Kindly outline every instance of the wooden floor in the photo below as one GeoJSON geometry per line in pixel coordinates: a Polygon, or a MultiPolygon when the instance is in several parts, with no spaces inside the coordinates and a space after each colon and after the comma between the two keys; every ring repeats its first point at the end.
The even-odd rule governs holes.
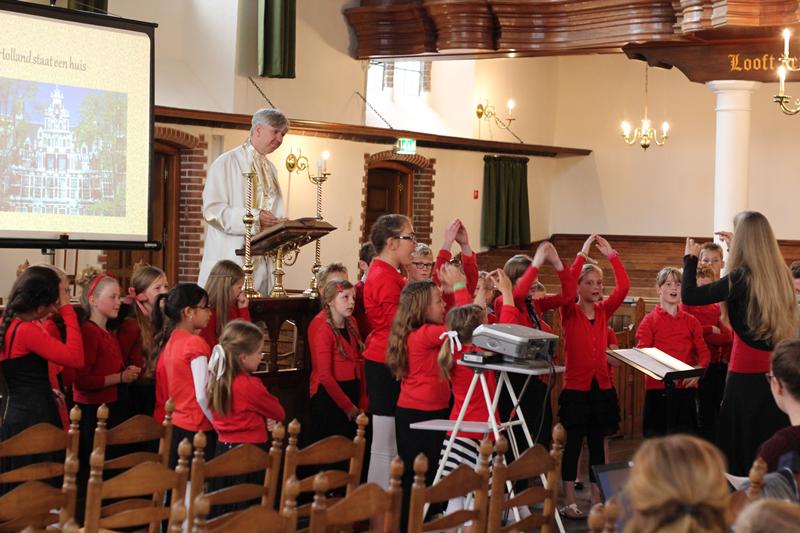
{"type": "MultiPolygon", "coordinates": [[[[635,439],[615,439],[610,441],[609,446],[610,457],[606,459],[608,463],[613,463],[626,461],[631,459],[641,443],[644,439],[639,438],[635,439]]],[[[588,516],[591,507],[588,477],[588,450],[585,446],[581,457],[581,463],[579,467],[579,477],[584,482],[585,488],[577,493],[577,503],[581,510],[588,516]]],[[[566,531],[575,532],[589,532],[586,520],[576,520],[562,519],[566,531]]]]}

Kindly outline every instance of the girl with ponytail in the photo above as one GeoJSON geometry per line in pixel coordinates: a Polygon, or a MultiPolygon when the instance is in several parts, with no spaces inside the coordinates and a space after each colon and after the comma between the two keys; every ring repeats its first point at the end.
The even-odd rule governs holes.
{"type": "MultiPolygon", "coordinates": [[[[59,275],[53,270],[43,266],[32,266],[22,272],[13,285],[0,324],[0,368],[5,381],[3,404],[3,423],[0,427],[0,442],[5,440],[38,423],[49,423],[61,428],[61,422],[49,378],[48,363],[77,369],[83,365],[83,344],[76,314],[69,302],[69,294],[60,287],[59,275]],[[49,335],[41,320],[54,311],[62,317],[66,328],[66,338],[64,342],[49,335]]],[[[32,456],[3,460],[0,464],[0,472],[49,459],[32,456]]]]}
{"type": "Polygon", "coordinates": [[[353,314],[356,294],[355,288],[348,280],[334,279],[322,286],[320,296],[323,308],[311,322],[308,333],[312,362],[310,384],[313,442],[332,435],[341,435],[350,438],[355,437],[356,427],[353,422],[362,409],[366,408],[366,394],[364,376],[363,346],[353,314]]]}

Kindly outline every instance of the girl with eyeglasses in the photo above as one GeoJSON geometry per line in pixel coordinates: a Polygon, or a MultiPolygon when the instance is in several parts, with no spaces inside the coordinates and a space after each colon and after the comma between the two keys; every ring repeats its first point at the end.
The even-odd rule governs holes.
{"type": "Polygon", "coordinates": [[[170,397],[176,405],[172,416],[173,428],[168,467],[173,468],[177,463],[177,446],[186,437],[191,443],[197,431],[204,431],[207,438],[206,454],[212,455],[216,445],[216,434],[212,429],[212,416],[207,394],[208,376],[208,364],[211,351],[208,343],[197,333],[208,325],[211,314],[207,292],[196,284],[184,283],[172,288],[167,295],[160,295],[156,302],[153,315],[154,330],[158,332],[155,343],[160,350],[156,371],[157,406],[153,417],[163,420],[164,404],[170,397]]]}

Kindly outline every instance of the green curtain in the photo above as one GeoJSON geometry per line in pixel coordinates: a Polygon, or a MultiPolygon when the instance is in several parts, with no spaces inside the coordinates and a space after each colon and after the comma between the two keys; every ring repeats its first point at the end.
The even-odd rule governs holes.
{"type": "Polygon", "coordinates": [[[502,246],[526,246],[530,244],[530,225],[527,180],[527,170],[528,158],[503,156],[484,156],[484,167],[481,240],[483,246],[497,247],[502,246]]]}
{"type": "Polygon", "coordinates": [[[259,0],[258,54],[259,62],[259,76],[282,78],[295,78],[296,26],[296,0],[259,0]]]}

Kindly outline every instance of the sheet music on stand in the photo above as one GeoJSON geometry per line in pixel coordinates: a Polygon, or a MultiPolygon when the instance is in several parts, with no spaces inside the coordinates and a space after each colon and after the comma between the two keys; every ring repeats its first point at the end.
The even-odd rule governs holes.
{"type": "Polygon", "coordinates": [[[653,378],[668,383],[675,380],[703,376],[705,368],[695,368],[680,360],[656,348],[633,348],[629,349],[607,350],[607,354],[653,378]]]}

